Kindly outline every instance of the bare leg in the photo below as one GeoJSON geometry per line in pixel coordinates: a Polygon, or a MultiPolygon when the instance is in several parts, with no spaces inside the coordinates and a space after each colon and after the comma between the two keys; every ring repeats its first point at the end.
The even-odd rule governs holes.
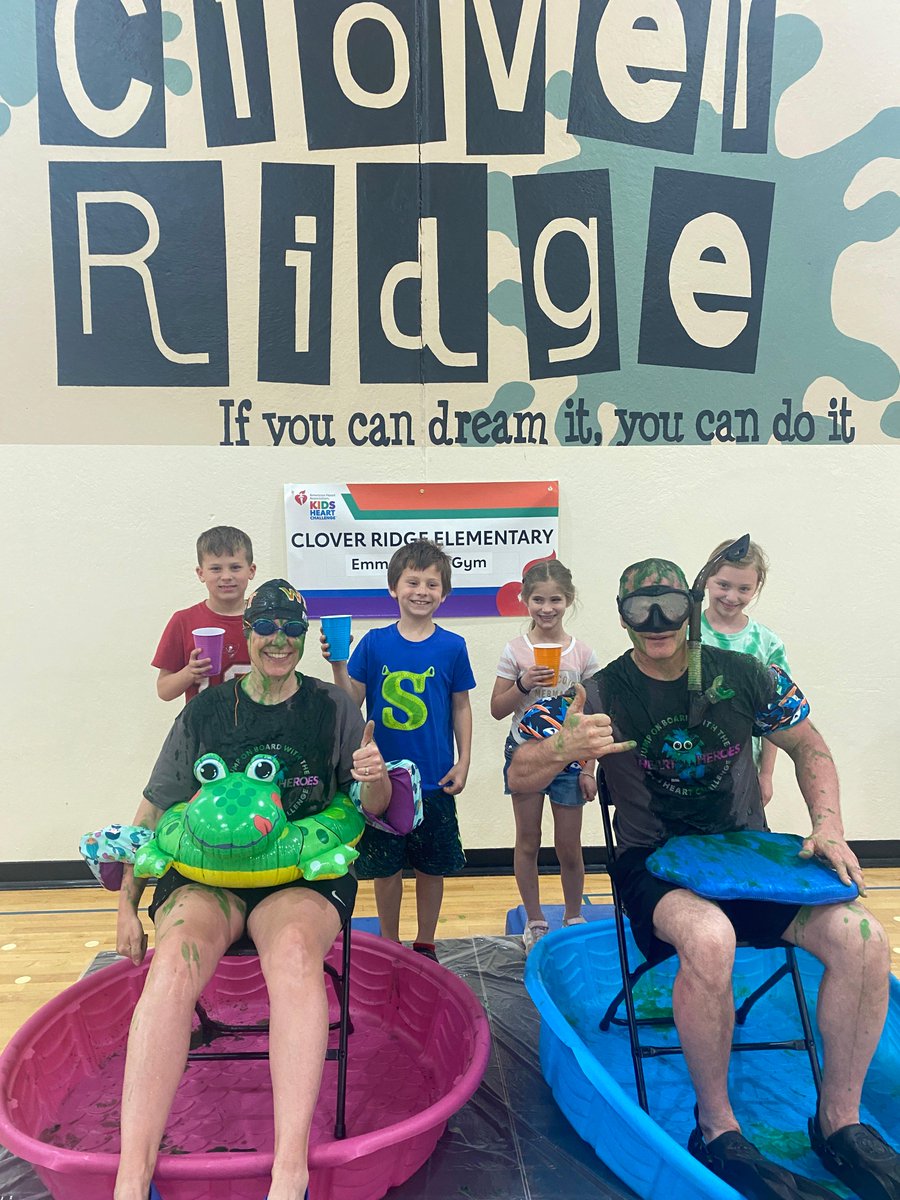
{"type": "Polygon", "coordinates": [[[555,849],[560,866],[561,880],[565,904],[565,920],[580,917],[584,888],[584,865],[581,841],[583,806],[556,805],[551,802],[551,809],[554,820],[555,849]]]}
{"type": "Polygon", "coordinates": [[[525,908],[527,920],[545,920],[540,902],[538,858],[541,842],[541,822],[544,798],[542,793],[513,793],[512,798],[516,829],[514,857],[514,870],[517,886],[525,908]]]}
{"type": "Polygon", "coordinates": [[[308,1181],[307,1158],[310,1126],[318,1096],[328,1035],[328,1009],[322,962],[340,929],[340,918],[334,906],[321,895],[298,886],[269,895],[251,914],[247,926],[256,944],[269,994],[270,1008],[269,1052],[275,1116],[275,1150],[269,1200],[302,1200],[308,1181]]]}
{"type": "Polygon", "coordinates": [[[444,887],[444,880],[442,876],[426,874],[416,869],[416,893],[417,927],[416,942],[433,944],[442,902],[444,887]]]}
{"type": "Polygon", "coordinates": [[[128,1040],[121,1114],[121,1154],[114,1194],[116,1200],[146,1200],[159,1146],[187,1056],[192,1016],[197,999],[229,944],[239,936],[243,928],[243,906],[230,892],[189,884],[173,892],[156,916],[156,948],[141,997],[135,1009],[128,1040]],[[164,1030],[164,1046],[159,1040],[164,1030]]]}
{"type": "Polygon", "coordinates": [[[396,942],[400,942],[399,925],[403,888],[402,872],[398,872],[392,876],[374,879],[374,889],[381,936],[396,942]]]}
{"type": "Polygon", "coordinates": [[[823,1133],[827,1137],[837,1129],[859,1122],[859,1103],[864,1078],[882,1031],[887,1009],[891,952],[882,926],[859,902],[801,909],[783,937],[814,954],[826,967],[818,994],[817,1017],[823,1040],[824,1056],[823,1088],[819,1111],[823,1133]]]}
{"type": "Polygon", "coordinates": [[[659,902],[653,914],[654,930],[659,937],[675,946],[679,956],[679,968],[673,986],[673,1015],[697,1098],[701,1129],[707,1142],[726,1131],[740,1128],[729,1103],[727,1079],[734,1023],[734,1007],[731,981],[735,946],[734,928],[716,904],[685,890],[668,892],[659,902]]]}

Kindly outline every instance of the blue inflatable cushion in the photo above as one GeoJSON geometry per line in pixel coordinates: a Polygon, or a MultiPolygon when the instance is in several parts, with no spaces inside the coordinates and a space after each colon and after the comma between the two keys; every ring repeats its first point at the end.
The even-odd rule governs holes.
{"type": "Polygon", "coordinates": [[[647,869],[658,877],[681,885],[699,895],[712,899],[764,899],[787,904],[820,905],[853,900],[859,895],[856,884],[844,885],[830,866],[816,858],[801,859],[797,856],[804,840],[798,835],[746,830],[737,832],[673,837],[647,857],[647,869]]]}

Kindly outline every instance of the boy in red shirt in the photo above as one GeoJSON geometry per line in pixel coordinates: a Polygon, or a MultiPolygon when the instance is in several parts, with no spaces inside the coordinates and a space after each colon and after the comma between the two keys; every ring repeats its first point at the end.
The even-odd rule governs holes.
{"type": "Polygon", "coordinates": [[[202,532],[197,542],[197,575],[208,591],[209,599],[173,614],[162,635],[151,665],[158,668],[157,693],[162,700],[171,701],[183,695],[189,701],[205,687],[217,685],[250,669],[243,619],[245,592],[256,571],[250,538],[241,530],[225,525],[202,532]],[[225,628],[221,673],[210,676],[211,660],[194,647],[192,630],[211,626],[225,628]]]}

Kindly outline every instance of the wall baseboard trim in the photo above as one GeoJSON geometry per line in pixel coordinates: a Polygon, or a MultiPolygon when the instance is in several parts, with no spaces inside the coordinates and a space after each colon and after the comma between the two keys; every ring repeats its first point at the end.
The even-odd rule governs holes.
{"type": "MultiPolygon", "coordinates": [[[[0,862],[0,889],[11,890],[32,888],[99,887],[85,862],[78,860],[35,860],[19,862],[0,862]]],[[[511,875],[513,871],[513,850],[509,847],[475,849],[467,851],[467,865],[461,875],[511,875]]],[[[851,840],[850,844],[864,868],[885,867],[900,867],[900,839],[873,839],[869,840],[851,840]]],[[[587,873],[606,870],[606,849],[600,846],[584,846],[583,851],[587,873]]],[[[559,873],[553,849],[543,847],[539,856],[539,866],[545,874],[559,873]]]]}

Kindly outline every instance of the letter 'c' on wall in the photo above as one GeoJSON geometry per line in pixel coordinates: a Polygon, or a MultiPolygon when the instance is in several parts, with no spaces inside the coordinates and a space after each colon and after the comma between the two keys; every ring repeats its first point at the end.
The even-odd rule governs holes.
{"type": "Polygon", "coordinates": [[[40,139],[43,145],[165,147],[166,140],[161,0],[35,0],[40,139]]]}
{"type": "MultiPolygon", "coordinates": [[[[102,137],[109,139],[121,137],[135,126],[146,109],[153,90],[149,85],[132,77],[123,100],[114,108],[101,108],[93,102],[84,87],[79,71],[76,41],[76,17],[79,0],[58,0],[54,28],[58,70],[63,90],[73,112],[86,127],[102,137]]],[[[118,0],[129,17],[147,13],[142,0],[118,0]]]]}

